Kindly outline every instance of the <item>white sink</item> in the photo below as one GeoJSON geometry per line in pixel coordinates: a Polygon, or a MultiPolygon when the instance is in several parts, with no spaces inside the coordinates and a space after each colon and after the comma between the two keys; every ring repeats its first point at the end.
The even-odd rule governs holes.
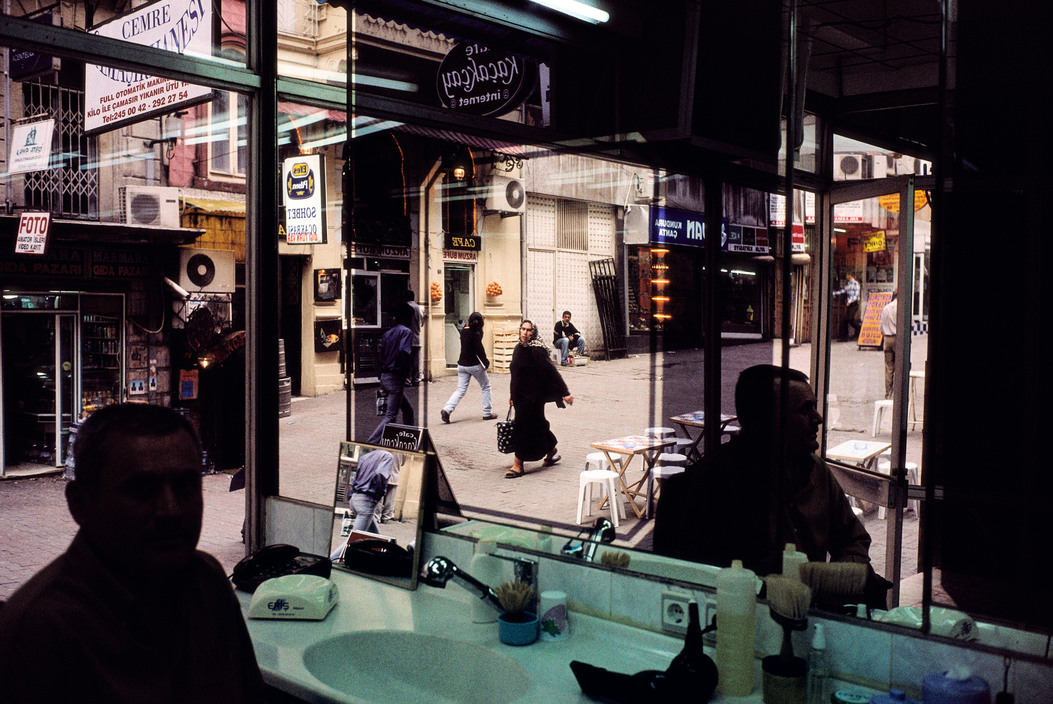
{"type": "Polygon", "coordinates": [[[428,702],[432,704],[505,704],[521,698],[531,686],[531,680],[525,668],[507,656],[475,644],[406,631],[364,631],[343,634],[314,643],[305,649],[303,656],[305,666],[314,677],[332,688],[377,704],[400,704],[406,702],[428,702]]]}

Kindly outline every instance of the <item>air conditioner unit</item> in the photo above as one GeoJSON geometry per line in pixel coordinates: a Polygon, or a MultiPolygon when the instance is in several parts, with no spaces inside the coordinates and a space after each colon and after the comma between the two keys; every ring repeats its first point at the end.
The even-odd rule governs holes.
{"type": "Polygon", "coordinates": [[[490,211],[495,211],[503,213],[524,213],[526,209],[527,194],[522,180],[500,176],[494,176],[486,194],[485,210],[490,211]]]}
{"type": "Polygon", "coordinates": [[[235,259],[233,251],[190,248],[180,248],[180,256],[179,285],[191,293],[201,292],[232,293],[235,288],[235,259]]]}
{"type": "Polygon", "coordinates": [[[835,155],[835,180],[859,180],[864,178],[863,172],[865,167],[864,160],[868,159],[867,155],[849,154],[835,155]]]}
{"type": "Polygon", "coordinates": [[[134,186],[122,187],[124,221],[131,225],[154,226],[176,228],[180,227],[179,189],[174,187],[134,186]]]}

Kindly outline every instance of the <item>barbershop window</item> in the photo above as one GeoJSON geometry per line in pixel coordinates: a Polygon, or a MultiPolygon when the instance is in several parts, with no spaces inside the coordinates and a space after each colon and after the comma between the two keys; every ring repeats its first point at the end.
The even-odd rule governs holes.
{"type": "Polygon", "coordinates": [[[210,171],[214,174],[229,176],[245,176],[247,161],[247,114],[248,100],[245,96],[229,92],[217,91],[211,103],[209,121],[209,157],[210,171]]]}

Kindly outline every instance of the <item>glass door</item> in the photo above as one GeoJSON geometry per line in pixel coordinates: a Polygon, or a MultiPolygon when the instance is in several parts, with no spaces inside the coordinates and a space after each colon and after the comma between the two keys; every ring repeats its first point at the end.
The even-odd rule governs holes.
{"type": "Polygon", "coordinates": [[[460,330],[466,323],[469,316],[473,310],[473,298],[471,292],[472,270],[471,266],[446,265],[444,273],[445,349],[446,367],[456,367],[460,352],[460,330]]]}

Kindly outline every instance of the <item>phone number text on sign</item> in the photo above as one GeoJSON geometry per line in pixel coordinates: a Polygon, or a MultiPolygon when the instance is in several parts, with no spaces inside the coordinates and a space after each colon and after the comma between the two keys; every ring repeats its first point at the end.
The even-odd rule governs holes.
{"type": "Polygon", "coordinates": [[[47,245],[47,240],[51,223],[51,214],[46,212],[23,212],[20,217],[15,246],[15,254],[45,254],[47,245]]]}

